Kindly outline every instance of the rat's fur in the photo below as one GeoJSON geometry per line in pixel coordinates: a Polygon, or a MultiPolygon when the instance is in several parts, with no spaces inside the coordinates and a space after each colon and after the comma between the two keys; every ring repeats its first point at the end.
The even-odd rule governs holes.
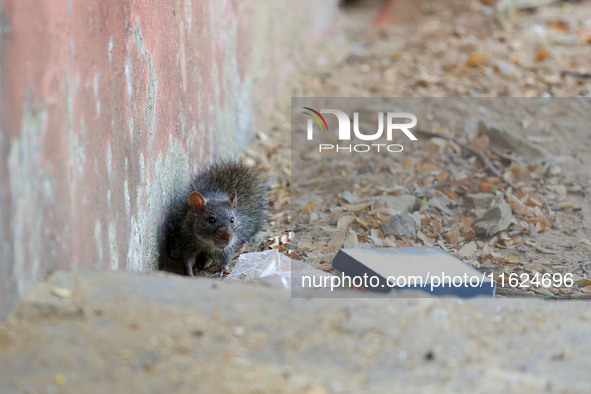
{"type": "Polygon", "coordinates": [[[263,227],[266,221],[269,202],[267,186],[257,170],[240,162],[218,161],[209,166],[191,181],[186,191],[175,198],[169,210],[165,222],[163,247],[158,268],[170,271],[182,272],[193,277],[193,267],[206,268],[212,261],[219,263],[220,274],[227,272],[229,263],[235,253],[247,242],[251,242],[254,237],[263,227]]]}

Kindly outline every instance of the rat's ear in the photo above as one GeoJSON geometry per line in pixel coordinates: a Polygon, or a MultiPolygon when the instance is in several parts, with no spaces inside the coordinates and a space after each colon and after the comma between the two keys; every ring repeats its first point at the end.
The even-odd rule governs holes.
{"type": "Polygon", "coordinates": [[[197,192],[194,192],[189,195],[188,202],[189,207],[190,207],[194,210],[196,214],[200,214],[200,213],[202,209],[205,204],[205,200],[201,195],[201,194],[197,192]]]}
{"type": "Polygon", "coordinates": [[[237,195],[235,191],[230,197],[229,201],[230,201],[231,208],[235,208],[237,201],[237,195]]]}

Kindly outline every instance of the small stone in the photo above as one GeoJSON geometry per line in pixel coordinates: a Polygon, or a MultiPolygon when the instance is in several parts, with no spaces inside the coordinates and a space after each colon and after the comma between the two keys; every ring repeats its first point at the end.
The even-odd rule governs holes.
{"type": "Polygon", "coordinates": [[[538,24],[534,24],[536,25],[531,26],[530,31],[541,38],[544,38],[546,35],[546,29],[542,26],[538,24]]]}
{"type": "Polygon", "coordinates": [[[381,199],[381,200],[387,208],[393,209],[401,213],[406,213],[414,211],[417,205],[417,201],[415,196],[406,194],[408,195],[386,196],[381,199]]]}
{"type": "Polygon", "coordinates": [[[400,215],[395,215],[390,218],[389,222],[382,224],[380,228],[381,228],[382,234],[385,236],[393,235],[400,238],[407,236],[416,237],[416,232],[415,221],[410,215],[406,214],[398,214],[400,215]]]}
{"type": "Polygon", "coordinates": [[[501,60],[497,62],[497,66],[499,71],[502,75],[509,76],[516,76],[520,73],[519,72],[518,68],[512,63],[505,61],[501,60]]]}
{"type": "Polygon", "coordinates": [[[245,335],[246,333],[246,329],[242,326],[234,326],[232,330],[233,335],[234,335],[237,337],[241,337],[245,335]]]}
{"type": "Polygon", "coordinates": [[[558,165],[552,165],[549,170],[551,175],[558,175],[563,173],[562,168],[558,165]]]}
{"type": "Polygon", "coordinates": [[[502,203],[490,209],[481,216],[475,219],[473,226],[472,226],[476,234],[490,236],[507,229],[511,223],[512,215],[509,205],[502,203]]]}
{"type": "Polygon", "coordinates": [[[358,248],[359,246],[358,238],[356,233],[350,233],[345,239],[343,243],[343,248],[358,248]]]}
{"type": "Polygon", "coordinates": [[[343,198],[347,203],[352,204],[357,200],[355,196],[350,192],[349,191],[345,191],[342,195],[343,198]]]}
{"type": "Polygon", "coordinates": [[[494,195],[490,193],[473,193],[465,195],[466,200],[470,205],[471,207],[476,208],[485,208],[489,207],[494,198],[494,195]]]}
{"type": "Polygon", "coordinates": [[[70,298],[72,294],[71,290],[67,289],[68,288],[56,287],[52,287],[50,290],[51,293],[56,296],[60,298],[70,298]]]}
{"type": "Polygon", "coordinates": [[[547,75],[542,77],[543,82],[549,85],[557,85],[561,83],[561,79],[559,75],[547,75]]]}

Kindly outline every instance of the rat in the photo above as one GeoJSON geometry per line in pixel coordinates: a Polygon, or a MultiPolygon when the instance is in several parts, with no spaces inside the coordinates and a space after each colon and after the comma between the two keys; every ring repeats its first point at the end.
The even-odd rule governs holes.
{"type": "Polygon", "coordinates": [[[192,277],[194,268],[204,269],[214,262],[218,262],[220,277],[229,272],[229,263],[236,252],[247,242],[251,242],[266,223],[269,202],[268,195],[268,187],[258,170],[241,162],[231,161],[218,161],[211,164],[193,178],[186,190],[175,198],[169,209],[165,221],[164,248],[161,252],[160,269],[167,270],[181,269],[185,274],[192,277]]]}

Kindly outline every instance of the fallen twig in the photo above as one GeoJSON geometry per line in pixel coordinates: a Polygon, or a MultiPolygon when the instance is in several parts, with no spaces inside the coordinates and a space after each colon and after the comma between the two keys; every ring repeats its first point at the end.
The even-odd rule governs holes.
{"type": "Polygon", "coordinates": [[[517,189],[517,186],[512,182],[504,177],[493,165],[485,153],[473,148],[466,144],[461,142],[454,137],[450,137],[445,135],[423,130],[412,130],[423,135],[432,138],[441,138],[455,143],[464,149],[468,151],[474,155],[479,158],[483,165],[495,176],[499,178],[514,189],[517,189]]]}
{"type": "Polygon", "coordinates": [[[569,273],[571,274],[575,272],[580,269],[582,269],[585,273],[589,272],[587,270],[587,266],[591,265],[591,262],[582,262],[582,261],[578,263],[579,265],[573,269],[568,272],[569,273]]]}
{"type": "Polygon", "coordinates": [[[585,73],[574,70],[563,70],[562,73],[563,76],[566,75],[572,76],[578,78],[591,78],[591,73],[585,73]]]}
{"type": "Polygon", "coordinates": [[[442,187],[446,187],[460,184],[466,182],[472,178],[478,173],[486,169],[488,167],[484,166],[478,169],[467,176],[463,178],[455,180],[448,180],[435,183],[419,188],[412,193],[418,195],[422,195],[425,190],[432,189],[437,189],[442,187]]]}

